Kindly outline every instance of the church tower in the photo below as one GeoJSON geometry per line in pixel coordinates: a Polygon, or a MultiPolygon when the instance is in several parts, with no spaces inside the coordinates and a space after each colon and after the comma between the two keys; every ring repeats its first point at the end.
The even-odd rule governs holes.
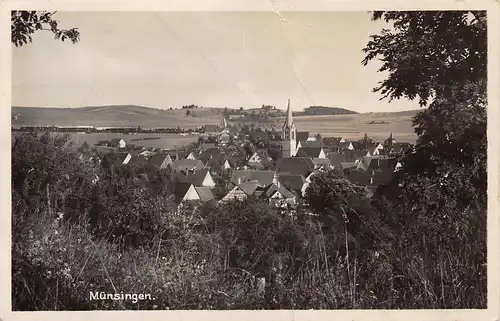
{"type": "Polygon", "coordinates": [[[296,149],[297,145],[296,140],[296,130],[295,126],[293,122],[292,112],[290,109],[290,99],[288,99],[288,104],[285,119],[282,130],[282,157],[287,158],[292,157],[296,155],[296,149]]]}

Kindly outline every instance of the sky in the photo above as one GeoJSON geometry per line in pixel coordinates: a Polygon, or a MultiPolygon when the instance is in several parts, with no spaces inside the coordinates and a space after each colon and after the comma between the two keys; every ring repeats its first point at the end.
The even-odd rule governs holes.
{"type": "Polygon", "coordinates": [[[266,104],[285,110],[289,98],[292,110],[299,110],[312,105],[339,107],[361,112],[379,112],[418,109],[418,103],[401,100],[391,102],[378,100],[382,95],[371,91],[387,75],[377,72],[380,62],[375,61],[364,67],[361,63],[364,57],[362,50],[372,34],[377,34],[386,24],[372,21],[367,11],[347,12],[323,11],[281,12],[281,16],[272,11],[250,12],[58,12],[55,16],[61,28],[78,27],[82,39],[76,44],[56,41],[50,32],[35,33],[31,44],[12,49],[12,105],[36,107],[75,107],[105,105],[136,105],[166,109],[193,104],[206,107],[253,108],[266,104]]]}

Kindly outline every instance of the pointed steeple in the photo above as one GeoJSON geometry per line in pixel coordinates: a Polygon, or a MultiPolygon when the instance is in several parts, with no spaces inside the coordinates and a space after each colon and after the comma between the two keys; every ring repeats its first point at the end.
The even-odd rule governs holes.
{"type": "Polygon", "coordinates": [[[287,114],[286,112],[285,126],[289,128],[292,126],[293,122],[292,112],[290,108],[290,99],[288,99],[287,114]]]}

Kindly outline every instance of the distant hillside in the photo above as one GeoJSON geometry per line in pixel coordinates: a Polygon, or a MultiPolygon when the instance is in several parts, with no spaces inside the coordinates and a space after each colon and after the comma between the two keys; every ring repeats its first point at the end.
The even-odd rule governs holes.
{"type": "Polygon", "coordinates": [[[186,109],[160,109],[131,105],[114,105],[112,106],[95,106],[75,108],[57,108],[25,107],[13,106],[11,110],[12,120],[12,126],[85,126],[108,127],[135,127],[139,126],[144,128],[171,127],[194,128],[206,124],[220,124],[223,110],[216,108],[198,108],[186,115],[186,109]]]}
{"type": "Polygon", "coordinates": [[[309,116],[330,115],[339,115],[358,114],[357,112],[349,110],[343,108],[335,107],[315,106],[311,106],[306,108],[301,112],[294,112],[293,115],[296,116],[309,116]]]}

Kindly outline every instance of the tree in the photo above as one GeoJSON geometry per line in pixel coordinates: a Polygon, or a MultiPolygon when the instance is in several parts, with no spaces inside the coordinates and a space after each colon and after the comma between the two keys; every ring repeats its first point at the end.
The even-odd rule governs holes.
{"type": "Polygon", "coordinates": [[[74,43],[78,42],[80,38],[80,34],[77,28],[66,29],[62,29],[58,27],[59,21],[52,18],[56,12],[42,11],[11,11],[11,42],[17,47],[27,44],[32,42],[32,35],[38,31],[49,31],[53,33],[55,38],[64,42],[67,39],[74,43]]]}
{"type": "MultiPolygon", "coordinates": [[[[445,299],[445,293],[460,284],[469,283],[470,287],[461,298],[460,308],[485,307],[486,275],[486,247],[487,173],[486,161],[487,149],[486,124],[487,44],[486,13],[481,11],[417,11],[413,12],[373,12],[373,20],[383,19],[393,25],[393,29],[385,29],[378,35],[373,35],[364,50],[367,57],[361,62],[365,65],[377,57],[382,61],[381,72],[388,72],[388,77],[373,90],[382,94],[382,99],[418,99],[419,105],[429,107],[418,113],[412,120],[418,138],[415,148],[401,158],[402,167],[394,181],[379,193],[385,202],[385,221],[397,231],[397,241],[393,245],[398,260],[393,266],[396,272],[404,276],[402,288],[414,288],[418,282],[413,283],[408,267],[418,255],[437,296],[441,298],[436,304],[444,308],[457,305],[445,299]],[[453,278],[443,277],[444,270],[455,271],[453,278]],[[443,257],[454,257],[454,263],[449,266],[443,257]],[[413,257],[406,257],[404,253],[413,253],[413,257]]],[[[399,297],[411,300],[412,294],[408,293],[399,297]]]]}
{"type": "Polygon", "coordinates": [[[485,202],[486,192],[486,85],[487,65],[486,16],[485,12],[477,11],[427,12],[374,12],[373,20],[383,19],[388,22],[393,22],[394,30],[384,29],[381,34],[372,36],[365,49],[366,56],[362,63],[365,65],[376,57],[383,61],[380,71],[389,72],[389,77],[373,90],[390,100],[399,98],[418,99],[421,106],[429,106],[412,120],[418,137],[416,152],[408,155],[402,160],[405,176],[423,176],[444,179],[446,174],[447,181],[452,185],[448,176],[450,172],[462,172],[464,179],[470,181],[485,202]]]}

